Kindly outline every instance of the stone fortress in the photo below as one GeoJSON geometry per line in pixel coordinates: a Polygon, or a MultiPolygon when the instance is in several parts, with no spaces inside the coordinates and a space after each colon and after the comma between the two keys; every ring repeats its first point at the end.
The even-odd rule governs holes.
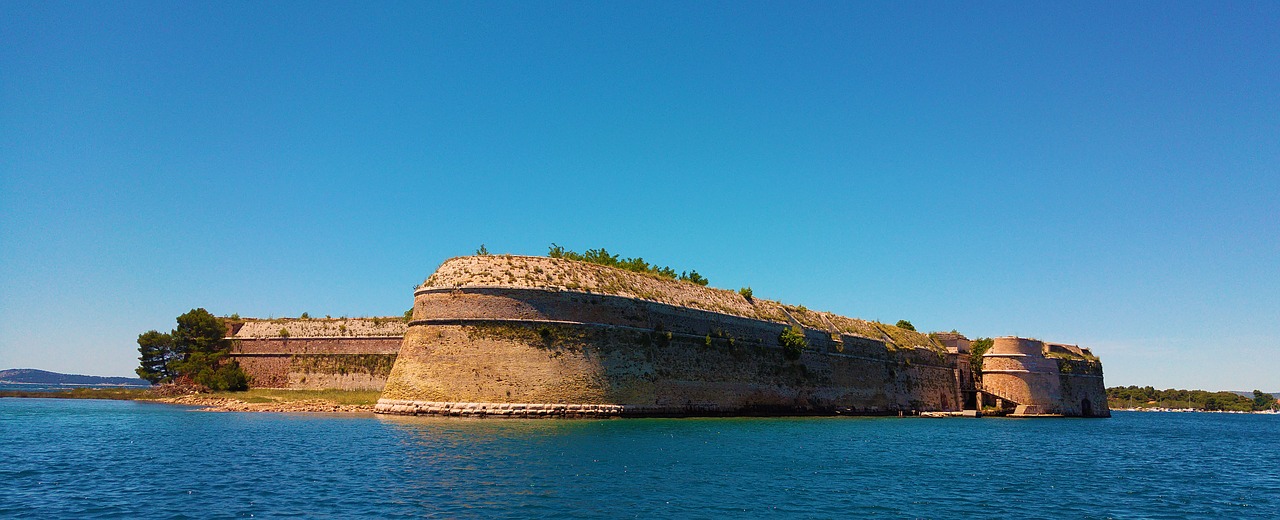
{"type": "Polygon", "coordinates": [[[998,338],[984,356],[981,370],[970,365],[970,340],[957,333],[927,334],[651,275],[565,259],[488,254],[448,259],[416,290],[411,320],[396,318],[248,320],[229,326],[233,356],[251,376],[256,387],[382,389],[376,411],[388,414],[521,417],[702,416],[729,415],[873,415],[996,409],[1019,415],[1108,416],[1101,365],[1088,349],[1021,338],[998,338]],[[800,330],[808,347],[789,356],[779,340],[786,329],[800,330]]]}
{"type": "Polygon", "coordinates": [[[407,326],[406,320],[399,318],[246,319],[224,318],[228,326],[226,338],[230,345],[230,357],[236,360],[251,378],[254,387],[310,389],[381,390],[385,384],[403,340],[407,326]]]}

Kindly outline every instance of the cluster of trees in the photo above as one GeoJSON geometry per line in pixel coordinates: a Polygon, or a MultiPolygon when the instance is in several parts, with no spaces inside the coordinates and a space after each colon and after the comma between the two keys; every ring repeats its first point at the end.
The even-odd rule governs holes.
{"type": "Polygon", "coordinates": [[[678,273],[669,266],[660,266],[646,262],[641,257],[627,258],[621,258],[615,254],[609,254],[605,248],[589,249],[582,253],[566,249],[553,243],[549,248],[548,256],[552,258],[560,258],[586,262],[618,268],[634,272],[649,274],[669,279],[686,281],[704,286],[708,285],[709,280],[701,275],[695,270],[678,273]]]}
{"type": "Polygon", "coordinates": [[[1277,408],[1276,397],[1258,390],[1253,391],[1254,397],[1250,398],[1230,392],[1211,392],[1203,390],[1190,390],[1172,389],[1158,390],[1150,386],[1143,387],[1130,386],[1107,388],[1107,396],[1113,407],[1122,408],[1145,407],[1188,408],[1212,411],[1257,411],[1277,408]]]}
{"type": "Polygon", "coordinates": [[[245,391],[248,387],[248,378],[236,361],[226,359],[230,348],[222,341],[225,335],[226,327],[224,321],[199,307],[177,317],[177,327],[167,334],[152,329],[138,336],[140,366],[135,372],[142,378],[154,384],[188,380],[213,390],[245,391]]]}

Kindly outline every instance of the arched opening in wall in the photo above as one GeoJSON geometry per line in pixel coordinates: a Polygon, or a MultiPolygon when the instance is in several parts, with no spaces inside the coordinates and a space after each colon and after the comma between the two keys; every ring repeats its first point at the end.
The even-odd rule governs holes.
{"type": "Polygon", "coordinates": [[[940,401],[942,410],[949,410],[950,408],[949,401],[948,397],[946,393],[939,393],[940,401]]]}
{"type": "Polygon", "coordinates": [[[1081,412],[1082,416],[1092,416],[1093,414],[1090,400],[1086,398],[1081,400],[1081,412]]]}

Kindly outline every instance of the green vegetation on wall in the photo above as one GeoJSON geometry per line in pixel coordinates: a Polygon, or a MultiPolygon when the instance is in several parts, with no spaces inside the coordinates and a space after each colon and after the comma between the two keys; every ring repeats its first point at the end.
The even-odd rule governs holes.
{"type": "Polygon", "coordinates": [[[660,266],[648,263],[640,257],[626,258],[621,258],[616,254],[609,254],[605,248],[589,249],[582,253],[578,253],[553,243],[549,248],[548,256],[552,258],[574,260],[612,267],[634,272],[647,274],[669,279],[685,281],[704,286],[708,285],[709,281],[695,270],[678,273],[669,266],[660,266]]]}
{"type": "Polygon", "coordinates": [[[793,326],[785,329],[780,333],[778,341],[783,350],[784,357],[789,360],[798,360],[801,356],[804,350],[808,348],[808,342],[800,328],[793,326]]]}
{"type": "Polygon", "coordinates": [[[310,373],[344,375],[350,373],[364,373],[377,377],[385,377],[389,375],[397,355],[393,354],[301,354],[290,357],[290,371],[310,373]]]}
{"type": "Polygon", "coordinates": [[[979,338],[971,341],[970,346],[970,361],[972,369],[981,371],[983,362],[983,356],[993,345],[993,338],[979,338]]]}

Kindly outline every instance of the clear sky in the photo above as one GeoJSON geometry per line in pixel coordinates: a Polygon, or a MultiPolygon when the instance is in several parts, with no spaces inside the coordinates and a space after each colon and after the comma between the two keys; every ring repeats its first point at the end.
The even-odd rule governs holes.
{"type": "Polygon", "coordinates": [[[472,253],[483,242],[491,251],[543,255],[551,242],[579,250],[596,247],[705,274],[717,288],[752,286],[759,297],[880,321],[912,320],[921,330],[958,330],[972,337],[1014,334],[1089,346],[1103,358],[1107,385],[1279,391],[1280,356],[1280,2],[892,2],[516,2],[510,3],[366,2],[24,2],[0,1],[0,365],[103,375],[132,375],[139,332],[172,329],[175,316],[195,307],[241,316],[398,315],[411,306],[412,288],[448,257],[472,253]]]}

